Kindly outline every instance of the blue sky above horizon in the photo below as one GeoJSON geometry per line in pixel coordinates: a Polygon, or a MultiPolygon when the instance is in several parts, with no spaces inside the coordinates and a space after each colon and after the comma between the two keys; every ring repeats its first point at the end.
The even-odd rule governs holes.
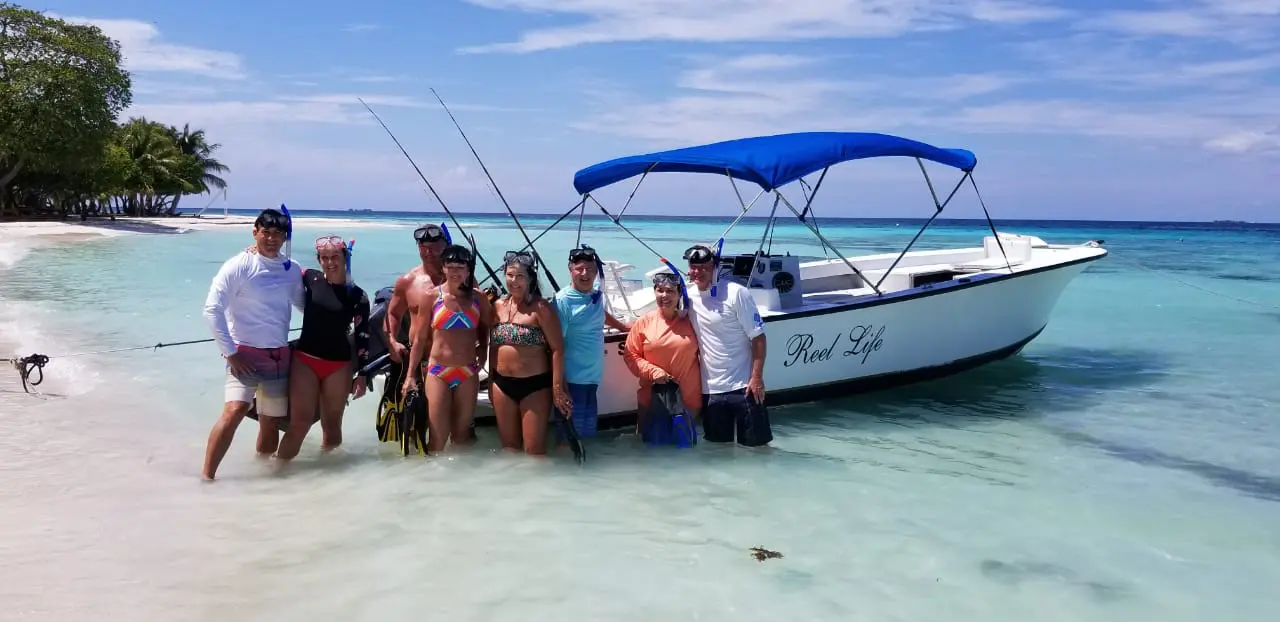
{"type": "MultiPolygon", "coordinates": [[[[355,98],[363,97],[389,124],[447,203],[455,211],[502,211],[480,168],[430,91],[434,86],[452,109],[506,196],[519,212],[563,212],[578,200],[571,183],[575,170],[609,158],[751,135],[814,130],[878,131],[977,153],[976,179],[993,217],[1147,220],[1280,220],[1280,4],[1280,0],[1095,1],[1079,0],[438,0],[422,3],[318,0],[304,6],[227,0],[216,5],[152,0],[22,2],[60,17],[93,22],[120,42],[134,78],[134,106],[125,114],[205,128],[230,168],[229,207],[250,208],[286,203],[300,209],[438,210],[413,170],[355,98]]],[[[933,203],[913,160],[895,158],[833,167],[815,204],[819,216],[927,216],[933,203]]],[[[738,202],[724,177],[650,175],[628,213],[736,214],[738,202]]],[[[959,218],[982,216],[970,188],[944,214],[959,218]]],[[[598,195],[607,206],[620,207],[633,185],[625,182],[598,195]]],[[[930,166],[938,190],[959,178],[957,172],[930,166]]],[[[192,197],[183,208],[199,208],[209,199],[192,197]]]]}

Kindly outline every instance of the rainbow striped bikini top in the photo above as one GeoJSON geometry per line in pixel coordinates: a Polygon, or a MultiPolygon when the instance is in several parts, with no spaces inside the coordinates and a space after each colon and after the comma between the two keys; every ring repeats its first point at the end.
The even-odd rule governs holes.
{"type": "Polygon", "coordinates": [[[478,325],[479,317],[479,300],[473,297],[471,308],[463,311],[452,311],[444,307],[444,299],[442,295],[433,306],[432,327],[437,330],[464,329],[474,329],[478,325]]]}

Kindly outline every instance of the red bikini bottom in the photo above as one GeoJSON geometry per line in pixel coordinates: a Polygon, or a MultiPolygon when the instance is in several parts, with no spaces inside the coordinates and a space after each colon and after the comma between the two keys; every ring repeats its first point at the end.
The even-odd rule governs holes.
{"type": "Polygon", "coordinates": [[[347,361],[334,361],[322,359],[316,357],[302,352],[296,352],[299,361],[313,371],[320,382],[329,376],[338,371],[347,365],[347,361]]]}

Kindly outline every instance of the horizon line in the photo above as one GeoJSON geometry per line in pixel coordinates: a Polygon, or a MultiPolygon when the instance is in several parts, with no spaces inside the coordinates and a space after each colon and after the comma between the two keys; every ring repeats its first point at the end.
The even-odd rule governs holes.
{"type": "MultiPolygon", "coordinates": [[[[992,222],[1071,223],[1231,225],[1270,226],[1280,225],[1280,220],[1267,221],[1226,219],[1208,220],[1139,220],[1115,219],[1027,218],[993,218],[992,222]]],[[[291,208],[290,213],[321,213],[347,217],[363,215],[414,216],[438,216],[448,219],[448,213],[441,211],[393,210],[322,208],[307,209],[291,208]]],[[[885,221],[924,222],[930,218],[914,216],[874,216],[852,217],[823,216],[815,219],[820,222],[863,221],[885,221]]],[[[711,216],[706,215],[642,214],[631,214],[628,219],[638,220],[655,219],[676,219],[717,221],[737,217],[733,215],[711,216]]],[[[504,212],[490,211],[469,211],[451,210],[455,216],[485,217],[511,220],[511,215],[504,212]]],[[[517,217],[559,218],[566,212],[516,212],[517,217]]],[[[986,223],[987,219],[963,217],[945,218],[935,218],[932,222],[969,222],[986,223]]],[[[252,208],[226,208],[226,212],[247,215],[258,214],[262,209],[252,208]]],[[[584,214],[584,219],[613,222],[610,218],[599,214],[584,214]]],[[[743,221],[769,221],[770,216],[742,216],[743,221]]],[[[791,221],[793,216],[778,217],[778,221],[791,221]]],[[[198,217],[193,212],[183,217],[198,217]]],[[[215,214],[223,212],[219,209],[215,214]]]]}

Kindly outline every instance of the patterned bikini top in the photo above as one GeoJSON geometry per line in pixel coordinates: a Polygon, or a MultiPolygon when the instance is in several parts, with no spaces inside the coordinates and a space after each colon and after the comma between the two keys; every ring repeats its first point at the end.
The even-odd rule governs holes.
{"type": "Polygon", "coordinates": [[[462,329],[473,329],[479,324],[479,304],[478,299],[473,298],[471,308],[463,311],[452,311],[444,307],[444,299],[442,295],[433,306],[432,327],[437,330],[462,329]]]}
{"type": "Polygon", "coordinates": [[[500,345],[543,346],[547,343],[545,335],[540,327],[508,322],[503,322],[495,325],[491,335],[491,344],[500,345]]]}
{"type": "Polygon", "coordinates": [[[540,326],[522,324],[510,321],[504,321],[496,324],[492,330],[490,340],[493,345],[537,346],[546,346],[546,336],[540,326]]]}

